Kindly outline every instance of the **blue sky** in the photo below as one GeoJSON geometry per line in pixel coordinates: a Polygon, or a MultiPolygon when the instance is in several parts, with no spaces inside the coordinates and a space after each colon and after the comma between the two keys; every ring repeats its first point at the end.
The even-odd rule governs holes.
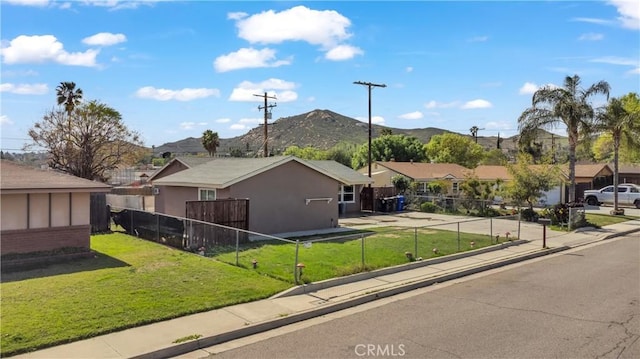
{"type": "Polygon", "coordinates": [[[396,128],[437,127],[469,135],[469,127],[480,126],[479,136],[511,136],[517,133],[517,117],[530,105],[532,92],[542,85],[561,85],[565,76],[579,74],[585,87],[603,79],[610,83],[612,97],[640,91],[640,1],[471,1],[348,1],[332,2],[310,1],[93,1],[1,0],[1,88],[0,126],[3,151],[20,149],[28,140],[27,131],[56,105],[55,88],[62,81],[74,81],[84,92],[85,100],[98,100],[119,111],[128,127],[140,133],[147,147],[201,135],[206,128],[218,132],[221,138],[240,136],[264,120],[258,108],[262,100],[253,94],[276,96],[273,120],[325,108],[366,122],[368,117],[367,87],[353,84],[354,80],[384,84],[388,87],[372,89],[373,122],[396,128]]]}

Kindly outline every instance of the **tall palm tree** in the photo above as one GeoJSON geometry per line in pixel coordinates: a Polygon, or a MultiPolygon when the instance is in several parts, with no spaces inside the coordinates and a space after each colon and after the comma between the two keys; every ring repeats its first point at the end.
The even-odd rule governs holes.
{"type": "Polygon", "coordinates": [[[209,154],[209,156],[213,157],[215,155],[217,147],[220,145],[219,137],[217,132],[214,132],[210,130],[206,130],[203,134],[202,139],[202,144],[209,154]]]}
{"type": "Polygon", "coordinates": [[[81,103],[83,97],[83,93],[82,89],[78,88],[76,90],[76,84],[73,82],[62,82],[56,87],[57,103],[59,105],[64,105],[66,113],[70,116],[73,111],[75,107],[81,103]]]}
{"type": "Polygon", "coordinates": [[[524,111],[518,119],[521,135],[534,132],[538,129],[551,129],[560,124],[564,124],[568,135],[569,149],[569,176],[570,182],[568,202],[575,202],[575,176],[576,148],[580,137],[590,133],[590,123],[596,114],[589,100],[593,95],[602,94],[609,98],[610,85],[605,81],[600,81],[590,86],[586,90],[580,87],[581,80],[578,75],[564,77],[564,87],[545,86],[537,90],[533,95],[532,106],[524,111]]]}
{"type": "Polygon", "coordinates": [[[472,126],[470,129],[471,134],[475,141],[476,144],[477,142],[477,134],[480,129],[476,126],[472,126]]]}
{"type": "MultiPolygon", "coordinates": [[[[623,137],[633,146],[640,146],[640,140],[637,139],[640,134],[640,113],[636,112],[631,112],[626,109],[622,100],[617,98],[612,98],[604,110],[600,111],[597,115],[595,124],[597,130],[610,133],[613,139],[614,157],[614,175],[613,179],[614,191],[614,209],[613,214],[621,214],[618,208],[619,158],[619,150],[621,141],[623,137]]],[[[625,96],[630,96],[638,102],[637,94],[630,94],[625,96]]]]}

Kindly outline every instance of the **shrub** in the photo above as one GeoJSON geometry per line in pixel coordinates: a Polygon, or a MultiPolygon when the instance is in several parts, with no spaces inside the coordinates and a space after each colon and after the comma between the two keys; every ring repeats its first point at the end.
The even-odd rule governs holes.
{"type": "Polygon", "coordinates": [[[420,210],[423,212],[431,213],[435,213],[440,207],[430,202],[425,202],[420,205],[420,210]]]}
{"type": "Polygon", "coordinates": [[[538,213],[534,210],[530,208],[525,208],[527,209],[522,210],[521,215],[522,220],[524,220],[530,222],[537,222],[537,221],[539,217],[538,213]]]}

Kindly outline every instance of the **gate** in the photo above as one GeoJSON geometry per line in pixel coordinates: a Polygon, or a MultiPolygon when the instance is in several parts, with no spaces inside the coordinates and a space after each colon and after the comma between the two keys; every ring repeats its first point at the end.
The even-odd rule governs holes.
{"type": "Polygon", "coordinates": [[[373,188],[371,187],[363,187],[361,192],[360,195],[360,206],[362,211],[374,211],[374,199],[373,188]]]}

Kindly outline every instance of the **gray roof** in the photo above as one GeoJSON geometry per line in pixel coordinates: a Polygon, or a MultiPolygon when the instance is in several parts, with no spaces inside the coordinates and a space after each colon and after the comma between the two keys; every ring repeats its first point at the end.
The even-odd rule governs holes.
{"type": "Polygon", "coordinates": [[[110,192],[111,186],[95,181],[85,179],[64,173],[49,169],[44,170],[9,161],[3,159],[0,163],[0,191],[3,193],[33,193],[37,192],[41,193],[54,192],[110,192]]]}
{"type": "Polygon", "coordinates": [[[190,167],[194,167],[211,161],[215,159],[212,157],[205,157],[189,156],[185,156],[183,157],[176,157],[175,159],[185,164],[186,166],[190,167]]]}
{"type": "Polygon", "coordinates": [[[351,168],[332,160],[304,160],[314,166],[318,167],[323,171],[327,173],[332,173],[334,177],[339,179],[341,183],[348,185],[366,184],[373,183],[373,180],[366,176],[356,171],[351,168]]]}
{"type": "Polygon", "coordinates": [[[153,185],[188,186],[198,186],[218,188],[226,188],[236,183],[291,161],[295,161],[345,184],[368,183],[368,178],[334,161],[306,161],[293,156],[283,157],[251,158],[219,158],[183,171],[155,180],[153,185]],[[315,163],[318,162],[334,162],[335,165],[327,163],[315,163]],[[359,177],[348,172],[355,172],[359,177]]]}

